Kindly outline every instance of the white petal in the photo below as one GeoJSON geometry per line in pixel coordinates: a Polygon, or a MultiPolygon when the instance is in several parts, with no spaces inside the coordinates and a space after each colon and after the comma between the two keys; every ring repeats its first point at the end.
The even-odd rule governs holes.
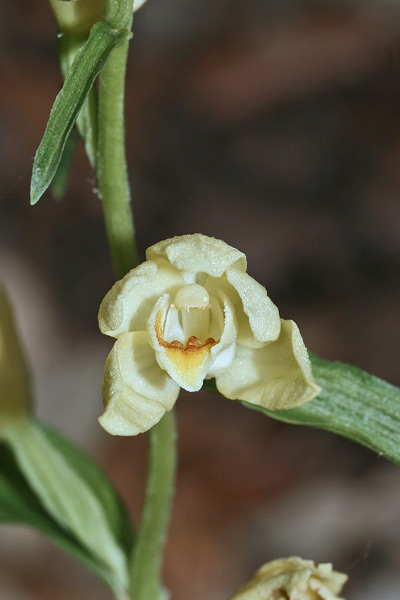
{"type": "Polygon", "coordinates": [[[264,287],[257,282],[246,273],[231,268],[220,278],[208,277],[203,284],[210,296],[216,296],[220,289],[228,296],[234,307],[238,328],[238,343],[244,346],[255,348],[263,347],[267,343],[278,338],[280,330],[280,321],[278,309],[269,298],[264,287]]]}
{"type": "Polygon", "coordinates": [[[242,307],[235,305],[238,322],[238,343],[247,346],[256,347],[266,342],[272,341],[278,338],[280,331],[280,321],[278,309],[268,296],[265,288],[246,273],[241,272],[231,267],[226,274],[228,282],[233,286],[238,293],[242,303],[242,307]],[[255,345],[254,340],[261,343],[255,345]]]}
{"type": "Polygon", "coordinates": [[[170,342],[176,340],[184,344],[187,338],[186,337],[180,319],[180,312],[174,306],[170,306],[165,319],[163,328],[164,336],[165,341],[170,342]]]}
{"type": "Polygon", "coordinates": [[[179,288],[184,282],[182,275],[167,262],[163,260],[154,261],[147,261],[132,270],[122,279],[114,285],[105,297],[101,304],[98,317],[100,330],[105,334],[117,338],[123,333],[130,331],[144,331],[146,327],[146,322],[156,301],[163,293],[168,292],[174,295],[179,288]]]}
{"type": "Polygon", "coordinates": [[[102,426],[110,433],[114,435],[134,435],[148,430],[160,420],[164,413],[172,408],[179,394],[179,387],[168,375],[165,371],[161,370],[156,361],[154,351],[149,345],[146,332],[130,332],[120,336],[108,357],[106,362],[103,379],[103,399],[105,406],[105,411],[99,420],[102,426]]]}
{"type": "Polygon", "coordinates": [[[158,243],[149,248],[146,252],[146,258],[149,260],[154,260],[161,257],[167,259],[173,266],[182,271],[194,274],[203,272],[215,277],[219,277],[230,267],[234,265],[237,270],[246,271],[246,258],[244,254],[220,240],[200,234],[192,234],[190,235],[178,236],[158,243]]]}
{"type": "Polygon", "coordinates": [[[215,377],[228,367],[230,366],[234,358],[236,348],[237,332],[237,325],[233,306],[228,297],[221,291],[218,293],[223,301],[223,315],[224,319],[223,324],[223,328],[219,343],[212,347],[211,350],[212,363],[207,372],[207,378],[215,377]]]}
{"type": "Polygon", "coordinates": [[[302,404],[318,395],[320,388],[314,380],[307,351],[298,328],[294,322],[281,320],[281,332],[278,340],[272,342],[261,348],[249,348],[237,345],[234,359],[230,367],[226,369],[216,379],[216,385],[221,394],[228,398],[242,400],[271,410],[291,408],[302,404]]]}

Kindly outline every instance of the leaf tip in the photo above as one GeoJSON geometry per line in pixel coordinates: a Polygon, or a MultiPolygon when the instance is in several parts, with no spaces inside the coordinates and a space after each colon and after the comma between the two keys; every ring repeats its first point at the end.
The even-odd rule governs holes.
{"type": "Polygon", "coordinates": [[[35,167],[31,178],[30,193],[30,203],[33,207],[40,199],[48,186],[43,186],[43,184],[39,177],[36,176],[35,171],[35,167]]]}

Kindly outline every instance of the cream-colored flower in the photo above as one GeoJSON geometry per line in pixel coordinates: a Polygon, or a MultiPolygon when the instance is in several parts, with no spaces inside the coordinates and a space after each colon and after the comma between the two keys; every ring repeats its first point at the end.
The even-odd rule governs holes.
{"type": "Polygon", "coordinates": [[[102,302],[99,313],[99,325],[102,332],[117,339],[105,365],[103,384],[104,413],[99,421],[108,432],[118,435],[131,435],[148,430],[174,405],[181,387],[189,391],[199,391],[205,378],[215,378],[218,391],[228,398],[241,400],[270,409],[292,408],[314,398],[320,390],[313,377],[309,357],[295,322],[280,320],[277,308],[269,298],[265,289],[246,273],[246,256],[223,241],[197,234],[169,238],[149,248],[146,253],[147,260],[115,284],[102,302]]]}
{"type": "Polygon", "coordinates": [[[317,564],[312,561],[294,557],[284,559],[277,559],[262,566],[250,581],[235,594],[229,600],[344,600],[338,597],[341,592],[343,586],[348,579],[346,575],[332,570],[332,564],[317,564]]]}

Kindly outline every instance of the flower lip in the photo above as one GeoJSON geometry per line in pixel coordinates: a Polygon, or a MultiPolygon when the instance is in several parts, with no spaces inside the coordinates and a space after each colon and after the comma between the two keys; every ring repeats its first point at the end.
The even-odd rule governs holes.
{"type": "Polygon", "coordinates": [[[205,376],[211,361],[211,349],[217,343],[213,338],[209,338],[202,344],[196,336],[191,336],[183,343],[175,339],[168,343],[164,338],[163,331],[163,315],[164,317],[167,302],[164,300],[164,307],[162,302],[156,313],[154,323],[150,317],[150,338],[155,346],[156,358],[162,368],[166,370],[172,378],[182,387],[188,391],[195,391],[201,388],[205,376]]]}
{"type": "Polygon", "coordinates": [[[224,311],[215,298],[211,298],[209,308],[203,309],[195,308],[179,311],[171,304],[169,295],[165,293],[156,304],[147,322],[147,330],[150,344],[154,349],[158,363],[180,386],[188,391],[196,391],[200,389],[206,376],[213,365],[217,366],[222,358],[224,363],[231,362],[233,358],[228,352],[225,357],[219,355],[230,345],[234,344],[236,337],[236,327],[234,322],[233,307],[228,307],[229,299],[224,299],[224,311]]]}

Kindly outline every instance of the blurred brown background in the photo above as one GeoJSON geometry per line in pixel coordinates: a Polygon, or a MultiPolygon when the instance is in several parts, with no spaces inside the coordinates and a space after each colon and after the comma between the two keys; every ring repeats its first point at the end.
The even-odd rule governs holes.
{"type": "MultiPolygon", "coordinates": [[[[400,260],[400,9],[394,0],[347,1],[300,0],[150,0],[135,16],[127,85],[127,142],[139,251],[162,238],[196,231],[224,239],[247,254],[250,274],[264,284],[284,317],[297,320],[309,349],[323,357],[348,361],[400,386],[399,264],[400,260]]],[[[180,468],[165,569],[165,581],[175,600],[217,600],[226,598],[266,560],[295,554],[318,561],[331,561],[351,576],[344,595],[349,600],[398,600],[400,584],[400,475],[397,469],[365,449],[327,433],[278,424],[227,400],[201,393],[181,394],[178,404],[180,435],[180,468]]],[[[1,276],[14,301],[21,332],[33,365],[38,413],[89,449],[108,472],[137,519],[140,509],[146,461],[146,438],[112,439],[99,428],[101,370],[111,343],[97,332],[96,313],[113,279],[95,181],[81,149],[77,154],[66,198],[56,203],[48,192],[35,208],[29,206],[28,195],[31,165],[53,100],[61,84],[56,51],[56,29],[46,2],[1,1],[0,118],[1,276]]],[[[90,574],[39,536],[27,530],[3,526],[0,531],[0,600],[107,599],[109,594],[90,574]]]]}

